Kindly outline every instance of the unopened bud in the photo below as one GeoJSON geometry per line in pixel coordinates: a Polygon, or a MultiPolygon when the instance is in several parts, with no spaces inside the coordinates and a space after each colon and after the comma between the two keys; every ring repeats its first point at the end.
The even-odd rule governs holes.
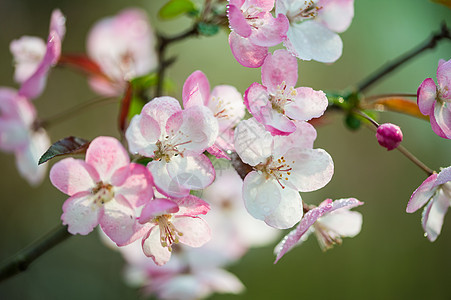
{"type": "Polygon", "coordinates": [[[398,146],[401,142],[403,138],[403,135],[401,130],[399,126],[390,123],[387,123],[380,125],[377,130],[376,137],[380,145],[384,147],[388,150],[392,150],[398,147],[398,146]]]}

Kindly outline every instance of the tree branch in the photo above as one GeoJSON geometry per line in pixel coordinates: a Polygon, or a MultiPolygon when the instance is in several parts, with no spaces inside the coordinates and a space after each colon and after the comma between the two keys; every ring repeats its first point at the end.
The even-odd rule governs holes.
{"type": "Polygon", "coordinates": [[[435,34],[424,42],[415,48],[405,54],[383,66],[372,75],[363,80],[360,84],[357,85],[357,92],[363,92],[375,83],[411,59],[428,49],[432,49],[436,47],[439,41],[443,39],[447,39],[451,40],[450,31],[444,22],[441,26],[441,31],[435,34]]]}
{"type": "Polygon", "coordinates": [[[67,231],[67,226],[59,226],[35,242],[30,245],[19,252],[6,263],[0,267],[0,282],[5,280],[13,276],[26,270],[33,261],[52,248],[62,242],[73,235],[67,231]]]}

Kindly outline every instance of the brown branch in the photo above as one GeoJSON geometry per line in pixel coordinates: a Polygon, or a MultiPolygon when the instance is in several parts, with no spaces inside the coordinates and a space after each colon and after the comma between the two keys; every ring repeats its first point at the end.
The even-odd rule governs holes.
{"type": "Polygon", "coordinates": [[[0,282],[5,280],[13,276],[26,270],[33,261],[52,248],[73,235],[67,232],[67,226],[59,226],[38,240],[19,252],[6,263],[0,267],[0,282]]]}

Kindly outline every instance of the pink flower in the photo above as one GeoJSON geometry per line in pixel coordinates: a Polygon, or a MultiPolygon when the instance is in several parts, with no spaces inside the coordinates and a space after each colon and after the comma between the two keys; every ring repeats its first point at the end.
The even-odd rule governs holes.
{"type": "Polygon", "coordinates": [[[246,106],[253,116],[273,135],[288,135],[296,130],[296,125],[292,120],[306,121],[322,115],[327,108],[328,102],[326,95],[321,91],[316,91],[307,87],[294,88],[298,77],[298,67],[296,58],[290,54],[285,50],[276,50],[273,55],[268,54],[261,69],[262,85],[258,83],[254,83],[245,91],[244,100],[246,106]]]}
{"type": "Polygon", "coordinates": [[[32,103],[22,96],[18,95],[16,90],[8,88],[0,88],[0,149],[4,151],[14,153],[16,157],[16,164],[20,174],[32,185],[37,185],[42,182],[45,176],[47,167],[46,165],[38,165],[39,157],[46,151],[50,145],[50,140],[45,130],[36,126],[36,110],[32,103]]]}
{"type": "Polygon", "coordinates": [[[255,218],[262,220],[270,226],[281,229],[292,227],[302,218],[302,201],[298,191],[304,192],[317,190],[329,182],[333,174],[333,163],[329,154],[321,149],[313,149],[313,143],[316,138],[316,132],[312,125],[305,122],[295,122],[296,130],[289,136],[272,136],[269,132],[265,131],[264,127],[253,118],[240,122],[235,131],[235,147],[238,154],[243,161],[255,168],[244,178],[243,191],[243,197],[247,211],[255,218]]]}
{"type": "Polygon", "coordinates": [[[341,244],[341,237],[354,237],[360,232],[362,224],[362,214],[348,210],[352,208],[364,204],[353,197],[348,199],[341,199],[333,201],[330,199],[325,200],[317,207],[311,209],[306,213],[297,227],[282,239],[282,240],[276,247],[274,251],[276,255],[276,264],[289,250],[305,241],[310,233],[314,232],[322,249],[325,250],[329,249],[335,244],[341,244]]]}
{"type": "Polygon", "coordinates": [[[442,169],[440,173],[435,173],[428,177],[413,193],[407,205],[406,212],[411,213],[415,212],[429,201],[429,202],[425,207],[422,217],[422,225],[425,232],[425,236],[432,242],[436,240],[441,231],[445,214],[451,204],[451,167],[446,167],[448,168],[442,169]]]}
{"type": "Polygon", "coordinates": [[[387,150],[392,150],[398,147],[401,142],[403,138],[403,135],[401,130],[399,126],[389,123],[385,123],[380,125],[377,129],[376,136],[377,139],[379,144],[383,147],[387,148],[387,150]]]}
{"type": "Polygon", "coordinates": [[[180,197],[188,195],[191,189],[197,190],[202,189],[211,184],[215,176],[215,171],[209,159],[202,153],[214,144],[218,134],[218,123],[209,109],[203,106],[195,106],[182,110],[178,101],[170,97],[159,97],[146,104],[139,115],[133,117],[126,132],[126,136],[130,151],[154,159],[147,165],[153,175],[155,184],[158,190],[165,195],[176,197],[180,197]]]}
{"type": "Polygon", "coordinates": [[[312,0],[308,1],[286,0],[276,0],[276,14],[285,14],[289,21],[289,28],[287,32],[287,40],[284,44],[289,51],[302,60],[315,60],[321,62],[330,63],[336,61],[342,54],[343,43],[338,33],[345,31],[349,26],[352,20],[354,13],[353,0],[312,0]]]}
{"type": "Polygon", "coordinates": [[[142,224],[150,223],[150,228],[143,238],[142,243],[143,250],[146,256],[151,257],[157,265],[164,265],[170,258],[173,244],[178,244],[179,242],[192,247],[199,247],[209,241],[211,237],[210,229],[207,223],[202,219],[196,216],[200,214],[206,214],[210,209],[208,204],[195,196],[190,195],[184,198],[175,199],[157,198],[151,201],[144,206],[139,221],[142,224]]]}
{"type": "Polygon", "coordinates": [[[85,161],[71,158],[64,159],[55,164],[50,171],[50,179],[53,185],[66,194],[70,196],[64,203],[62,216],[63,224],[68,225],[68,231],[73,234],[87,235],[99,224],[105,233],[118,245],[125,245],[140,237],[135,235],[140,226],[136,221],[134,208],[143,205],[153,197],[152,182],[152,176],[145,167],[138,164],[130,163],[128,154],[119,141],[111,137],[98,137],[92,141],[87,150],[85,161]]]}
{"type": "Polygon", "coordinates": [[[88,54],[100,67],[107,77],[92,77],[89,82],[94,91],[102,95],[111,96],[119,95],[124,92],[128,80],[147,74],[157,66],[157,56],[155,50],[155,40],[152,28],[145,12],[136,8],[122,10],[118,15],[102,19],[95,24],[88,35],[87,44],[87,50],[88,54]]]}
{"type": "Polygon", "coordinates": [[[245,108],[241,94],[233,86],[225,85],[216,86],[210,93],[210,87],[209,82],[205,74],[200,71],[194,71],[186,80],[183,87],[183,104],[185,109],[194,106],[205,106],[209,108],[218,122],[219,130],[219,134],[215,142],[207,151],[218,158],[223,158],[230,159],[223,150],[234,150],[233,143],[233,132],[235,127],[245,115],[245,108]]]}
{"type": "Polygon", "coordinates": [[[14,77],[16,81],[22,84],[18,94],[29,99],[34,99],[40,96],[44,89],[50,68],[56,65],[61,54],[61,44],[65,34],[65,19],[60,10],[56,9],[52,13],[49,33],[46,46],[40,38],[25,36],[17,40],[11,41],[10,49],[14,57],[16,65],[16,69],[14,77]]]}
{"type": "Polygon", "coordinates": [[[446,61],[440,60],[438,64],[437,73],[437,86],[432,78],[428,78],[423,81],[419,87],[417,93],[417,102],[420,110],[423,115],[429,115],[432,129],[438,135],[443,138],[451,139],[451,60],[446,61]]]}
{"type": "Polygon", "coordinates": [[[288,27],[288,20],[284,15],[280,14],[275,19],[270,12],[274,6],[274,0],[230,0],[228,7],[228,15],[230,27],[232,31],[229,37],[229,42],[233,54],[239,63],[247,67],[260,67],[262,64],[268,52],[268,47],[274,46],[285,40],[288,27]]]}

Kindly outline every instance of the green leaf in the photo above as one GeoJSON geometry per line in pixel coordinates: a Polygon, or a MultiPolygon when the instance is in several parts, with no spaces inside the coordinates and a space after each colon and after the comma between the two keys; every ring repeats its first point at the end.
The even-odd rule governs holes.
{"type": "Polygon", "coordinates": [[[90,141],[80,138],[71,136],[62,139],[58,141],[51,145],[49,149],[43,154],[39,160],[39,165],[57,156],[76,154],[85,153],[90,143],[90,141]]]}
{"type": "Polygon", "coordinates": [[[160,10],[158,14],[160,18],[165,19],[171,19],[186,13],[190,13],[194,11],[196,11],[195,6],[192,1],[188,0],[171,0],[165,4],[160,10]]]}
{"type": "Polygon", "coordinates": [[[361,124],[361,121],[356,115],[352,114],[348,114],[345,119],[345,123],[348,128],[352,130],[356,130],[360,128],[361,124]]]}
{"type": "Polygon", "coordinates": [[[214,35],[219,32],[219,26],[215,24],[210,24],[202,22],[199,22],[197,26],[198,28],[199,33],[205,36],[210,36],[214,35]]]}
{"type": "Polygon", "coordinates": [[[145,105],[145,102],[139,97],[134,96],[132,99],[129,110],[128,114],[128,118],[130,119],[134,116],[140,114],[144,105],[145,105]]]}

